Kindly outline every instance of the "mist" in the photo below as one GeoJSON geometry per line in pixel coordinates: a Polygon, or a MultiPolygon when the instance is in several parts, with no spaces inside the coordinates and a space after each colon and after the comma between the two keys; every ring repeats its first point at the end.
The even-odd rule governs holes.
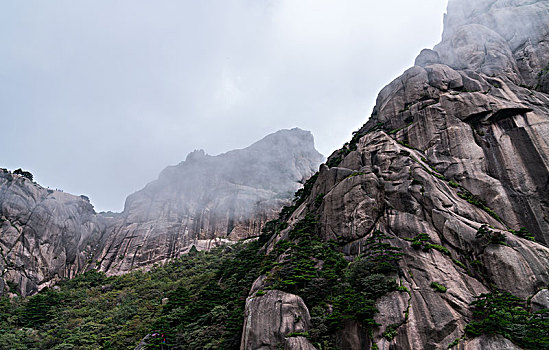
{"type": "Polygon", "coordinates": [[[166,166],[180,163],[193,149],[202,149],[212,155],[247,146],[278,129],[299,127],[313,132],[318,150],[326,156],[347,141],[368,118],[379,90],[412,64],[422,48],[432,47],[441,39],[443,14],[448,1],[436,0],[379,2],[311,0],[249,1],[83,1],[50,1],[0,2],[0,119],[3,131],[0,140],[0,167],[30,170],[39,184],[89,196],[96,210],[121,211],[126,197],[156,178],[166,166]]]}

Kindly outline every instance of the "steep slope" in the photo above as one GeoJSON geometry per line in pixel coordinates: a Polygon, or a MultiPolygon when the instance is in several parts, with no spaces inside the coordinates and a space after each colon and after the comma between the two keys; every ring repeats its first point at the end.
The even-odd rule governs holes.
{"type": "Polygon", "coordinates": [[[275,216],[283,205],[288,204],[293,194],[318,168],[324,157],[314,149],[314,138],[310,132],[295,128],[290,130],[282,130],[272,134],[244,149],[231,151],[217,156],[210,156],[201,151],[196,151],[188,155],[187,159],[178,165],[166,168],[154,182],[127,198],[124,211],[119,219],[106,232],[100,253],[96,259],[98,268],[110,274],[119,274],[137,267],[150,266],[156,262],[164,262],[187,252],[194,246],[198,249],[207,249],[213,245],[259,235],[264,224],[275,216]]]}
{"type": "Polygon", "coordinates": [[[202,250],[259,234],[265,222],[275,217],[282,206],[291,202],[293,194],[318,167],[324,157],[315,150],[312,133],[295,128],[276,132],[244,149],[231,151],[218,156],[208,156],[202,151],[194,151],[179,165],[166,168],[156,181],[149,184],[142,190],[127,197],[124,213],[96,214],[87,197],[73,195],[44,188],[25,177],[2,169],[0,173],[0,245],[2,278],[0,282],[0,294],[4,293],[7,284],[24,295],[29,295],[64,278],[72,278],[78,273],[92,269],[99,269],[110,274],[120,274],[136,268],[149,267],[188,252],[193,247],[202,250]]]}
{"type": "MultiPolygon", "coordinates": [[[[372,117],[343,148],[331,155],[320,171],[305,202],[283,223],[271,230],[272,238],[265,249],[277,256],[277,263],[256,281],[247,302],[242,349],[276,349],[279,345],[289,349],[337,348],[348,349],[442,349],[457,345],[459,349],[496,349],[547,348],[547,328],[526,327],[518,318],[508,321],[506,312],[516,306],[525,314],[548,308],[549,262],[549,97],[544,83],[549,61],[549,1],[476,1],[450,0],[442,42],[432,50],[423,50],[415,65],[380,91],[372,117]],[[487,329],[470,304],[483,293],[493,293],[488,298],[498,298],[508,292],[521,299],[514,304],[505,296],[489,332],[504,334],[515,343],[498,335],[482,335],[487,329]],[[329,242],[352,263],[343,269],[319,252],[329,242]],[[304,321],[266,327],[267,317],[304,321]],[[334,285],[326,275],[329,271],[341,286],[334,285]],[[498,321],[511,323],[512,330],[500,327],[498,321]],[[276,316],[265,316],[276,310],[276,316]]],[[[478,306],[488,316],[490,303],[478,306]]],[[[533,322],[536,318],[532,315],[525,318],[533,322]]]]}
{"type": "Polygon", "coordinates": [[[416,65],[383,89],[379,95],[373,117],[360,132],[365,132],[380,122],[386,130],[403,129],[397,133],[396,138],[424,152],[429,162],[449,178],[459,182],[474,194],[484,199],[489,207],[498,208],[498,213],[509,227],[526,227],[540,242],[549,243],[549,211],[548,207],[549,189],[548,96],[533,89],[542,89],[540,82],[547,73],[549,50],[546,40],[549,35],[549,9],[546,1],[465,1],[450,2],[442,42],[432,51],[424,50],[416,60],[416,65]]]}
{"type": "Polygon", "coordinates": [[[31,294],[62,278],[70,278],[88,266],[99,237],[108,222],[97,217],[92,206],[86,198],[44,188],[24,177],[1,169],[0,175],[0,252],[2,256],[0,267],[2,274],[0,281],[0,295],[5,289],[6,283],[10,283],[24,295],[31,294]]]}

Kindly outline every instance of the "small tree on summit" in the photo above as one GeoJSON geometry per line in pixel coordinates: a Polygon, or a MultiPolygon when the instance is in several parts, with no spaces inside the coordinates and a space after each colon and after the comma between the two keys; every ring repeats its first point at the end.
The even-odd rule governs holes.
{"type": "Polygon", "coordinates": [[[24,177],[29,179],[29,180],[33,181],[33,176],[31,172],[25,171],[20,168],[12,172],[15,174],[20,175],[24,177]]]}

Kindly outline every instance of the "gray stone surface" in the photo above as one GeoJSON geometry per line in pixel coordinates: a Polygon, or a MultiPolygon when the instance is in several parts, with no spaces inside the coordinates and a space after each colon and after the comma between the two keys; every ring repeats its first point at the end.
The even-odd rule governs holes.
{"type": "Polygon", "coordinates": [[[476,338],[469,340],[465,341],[461,343],[453,349],[460,350],[520,350],[522,349],[507,339],[499,335],[493,336],[482,335],[476,338]]]}
{"type": "Polygon", "coordinates": [[[488,207],[495,208],[507,226],[513,228],[526,227],[540,242],[549,243],[549,170],[549,96],[536,90],[544,91],[543,84],[549,62],[549,50],[546,46],[549,30],[549,1],[476,1],[450,1],[442,42],[432,50],[424,50],[418,57],[418,66],[412,67],[380,92],[373,115],[361,131],[366,132],[380,122],[386,131],[402,129],[394,135],[396,139],[422,151],[426,159],[448,178],[459,183],[486,201],[488,207]],[[527,56],[525,50],[531,51],[527,56]]]}
{"type": "Polygon", "coordinates": [[[282,130],[272,134],[244,149],[231,151],[217,156],[210,156],[201,151],[192,152],[183,163],[166,168],[157,179],[127,198],[124,211],[114,225],[110,225],[95,260],[99,262],[99,268],[110,274],[123,273],[135,268],[150,266],[154,263],[162,263],[186,253],[194,246],[202,250],[260,234],[264,224],[275,217],[282,206],[289,204],[294,192],[316,171],[324,157],[315,150],[312,133],[297,129],[282,130]]]}
{"type": "MultiPolygon", "coordinates": [[[[320,234],[325,240],[336,239],[343,245],[343,252],[351,259],[361,254],[366,240],[376,228],[391,236],[391,243],[402,249],[399,281],[409,292],[395,292],[378,299],[376,320],[381,326],[375,329],[371,339],[366,330],[349,323],[344,326],[345,349],[369,348],[374,341],[380,349],[443,349],[465,334],[465,327],[472,318],[470,303],[480,294],[489,292],[493,286],[526,299],[532,297],[532,307],[538,309],[546,305],[546,289],[549,279],[549,98],[541,83],[548,63],[549,1],[519,0],[450,0],[442,42],[433,49],[422,51],[413,66],[379,92],[371,119],[358,131],[362,135],[353,149],[335,152],[328,160],[344,157],[336,167],[321,166],[318,178],[307,201],[295,211],[289,222],[291,226],[313,209],[320,219],[320,234]],[[426,251],[412,248],[409,240],[422,232],[428,234],[432,243],[445,247],[426,251]],[[489,225],[491,231],[505,236],[505,245],[495,244],[488,238],[476,237],[481,225],[489,225]],[[525,227],[536,236],[537,243],[516,236],[510,230],[525,227]],[[386,326],[398,324],[394,340],[386,340],[382,334],[386,326]],[[434,280],[448,288],[445,293],[436,292],[430,285],[434,280]],[[319,194],[325,194],[320,208],[313,202],[319,194]],[[478,199],[462,198],[469,192],[478,199]]],[[[499,336],[482,336],[458,343],[457,349],[520,349],[510,341],[499,336]]],[[[259,315],[268,311],[255,304],[250,311],[259,315]]],[[[287,238],[288,227],[270,242],[287,238]]]]}
{"type": "Polygon", "coordinates": [[[8,281],[14,283],[23,295],[31,294],[64,278],[70,278],[93,267],[109,274],[120,274],[136,268],[149,268],[155,263],[162,263],[186,253],[194,246],[197,250],[206,250],[241,239],[259,235],[265,222],[275,217],[282,206],[290,203],[293,193],[315,172],[323,158],[314,148],[312,133],[297,129],[278,131],[244,149],[231,151],[217,156],[210,156],[201,151],[192,152],[183,163],[165,169],[156,180],[127,199],[124,212],[119,214],[105,213],[97,214],[86,198],[44,188],[23,177],[0,169],[0,269],[0,294],[4,293],[8,281]]]}
{"type": "MultiPolygon", "coordinates": [[[[338,335],[345,349],[363,349],[376,343],[379,349],[444,349],[461,336],[472,317],[470,303],[492,285],[523,298],[530,298],[533,310],[546,307],[549,278],[549,100],[547,85],[549,2],[530,0],[450,0],[442,42],[432,50],[424,50],[411,68],[380,91],[372,117],[363,127],[356,148],[348,151],[337,167],[322,166],[310,196],[290,219],[290,226],[315,207],[320,221],[320,235],[325,239],[337,239],[349,259],[361,255],[366,238],[377,228],[392,237],[391,242],[402,249],[399,283],[410,292],[393,292],[377,301],[379,328],[371,335],[357,324],[348,320],[338,335]],[[420,233],[426,233],[434,243],[447,249],[417,250],[408,241],[420,233]],[[493,232],[505,235],[505,246],[476,235],[481,225],[489,225],[493,232]],[[509,230],[525,227],[536,236],[538,243],[517,237],[509,230]],[[390,324],[399,324],[394,340],[386,340],[381,333],[390,324]],[[482,206],[463,198],[467,190],[486,205],[482,206]],[[445,294],[435,291],[430,285],[433,280],[447,287],[445,294]],[[325,195],[319,208],[313,203],[320,193],[325,195]]],[[[93,266],[114,275],[174,258],[194,247],[205,249],[257,234],[263,224],[277,212],[303,180],[312,174],[321,158],[312,146],[312,136],[297,129],[275,134],[245,149],[213,157],[200,152],[191,153],[185,162],[165,170],[157,180],[127,199],[124,213],[112,216],[96,215],[85,199],[58,192],[51,193],[27,180],[7,172],[0,172],[2,283],[15,282],[25,295],[93,266]]],[[[311,317],[301,297],[271,289],[260,297],[256,293],[267,281],[259,277],[247,299],[241,349],[314,349],[307,339],[295,334],[309,330],[311,317]]],[[[520,349],[500,336],[482,336],[459,342],[456,349],[520,349]]],[[[271,242],[285,237],[287,228],[271,242]]]]}
{"type": "Polygon", "coordinates": [[[31,294],[64,278],[70,278],[89,266],[101,232],[105,229],[106,221],[97,218],[91,204],[84,198],[57,191],[46,189],[25,178],[2,169],[0,173],[0,252],[1,256],[0,269],[2,280],[0,294],[4,293],[7,281],[14,283],[23,295],[31,294]]]}
{"type": "Polygon", "coordinates": [[[531,306],[533,312],[545,309],[549,309],[549,289],[543,289],[540,291],[532,297],[531,302],[531,306]]]}
{"type": "Polygon", "coordinates": [[[305,337],[299,336],[295,336],[291,333],[303,333],[309,330],[310,326],[310,316],[307,308],[301,297],[291,294],[276,290],[270,290],[261,296],[251,295],[246,302],[245,319],[242,337],[241,346],[241,350],[275,350],[281,347],[290,350],[304,350],[315,349],[305,337]]]}

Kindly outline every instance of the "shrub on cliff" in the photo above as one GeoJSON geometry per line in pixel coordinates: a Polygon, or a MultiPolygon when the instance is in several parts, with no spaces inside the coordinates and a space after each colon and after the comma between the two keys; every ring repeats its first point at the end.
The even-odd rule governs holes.
{"type": "Polygon", "coordinates": [[[31,172],[25,171],[20,168],[18,169],[16,169],[13,173],[24,177],[32,181],[33,181],[33,176],[31,172]]]}

